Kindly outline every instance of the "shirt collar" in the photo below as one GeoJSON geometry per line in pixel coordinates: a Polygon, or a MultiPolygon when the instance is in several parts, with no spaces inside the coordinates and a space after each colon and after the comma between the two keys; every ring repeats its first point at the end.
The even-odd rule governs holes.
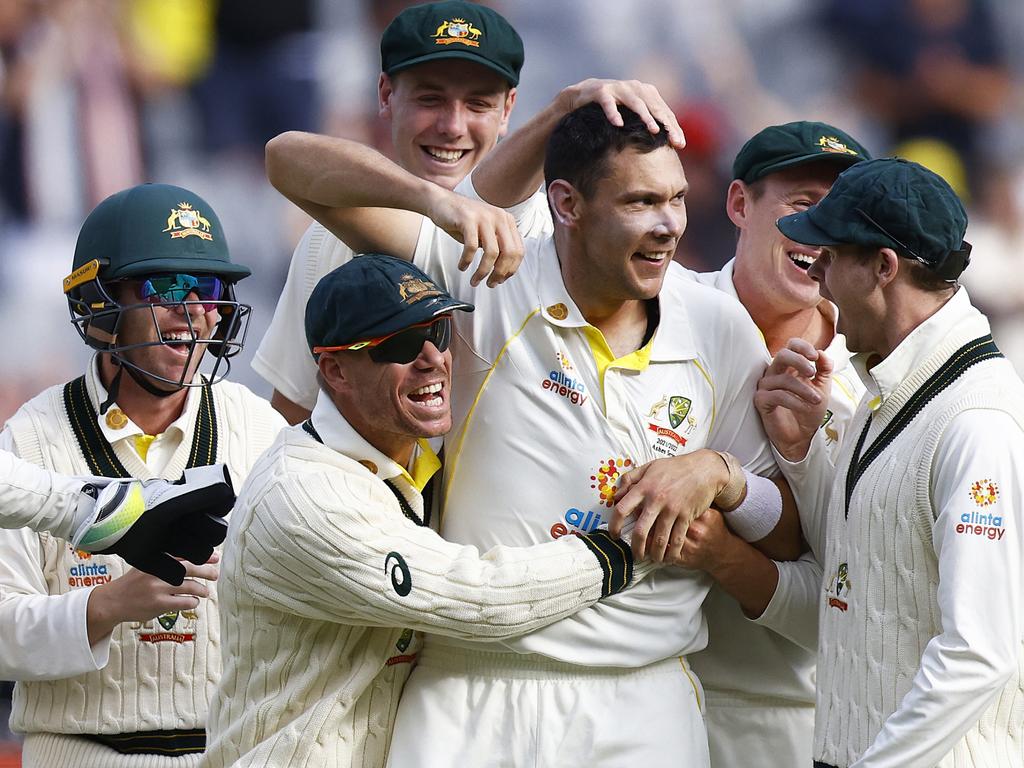
{"type": "Polygon", "coordinates": [[[852,354],[851,360],[872,398],[869,404],[874,409],[888,398],[903,381],[926,361],[953,331],[969,333],[972,339],[989,333],[988,321],[971,303],[965,288],[961,285],[954,295],[934,314],[919,325],[882,361],[868,369],[867,362],[871,355],[867,353],[852,354]]]}
{"type": "Polygon", "coordinates": [[[324,445],[354,460],[384,481],[400,477],[420,491],[441,466],[440,460],[425,439],[418,439],[410,472],[373,446],[349,424],[326,392],[320,390],[311,418],[312,424],[324,445]]]}
{"type": "MultiPolygon", "coordinates": [[[[565,328],[582,328],[590,325],[571,297],[565,286],[556,252],[553,238],[547,238],[538,249],[538,292],[542,316],[550,324],[565,328]]],[[[652,362],[669,362],[696,358],[696,354],[691,323],[685,307],[680,302],[664,301],[659,298],[660,321],[651,341],[643,347],[647,359],[652,362]]],[[[672,262],[665,277],[666,285],[674,280],[678,282],[679,275],[672,272],[683,268],[678,263],[672,262]]]]}
{"type": "MultiPolygon", "coordinates": [[[[97,415],[97,423],[104,438],[111,444],[126,438],[135,438],[145,435],[144,430],[136,424],[125,412],[120,409],[115,401],[102,416],[99,412],[101,404],[107,400],[109,394],[100,380],[98,357],[94,357],[86,371],[86,389],[94,410],[97,415]]],[[[189,387],[182,412],[176,420],[170,424],[162,434],[167,436],[175,430],[184,437],[189,423],[193,423],[201,396],[200,387],[189,387]]]]}

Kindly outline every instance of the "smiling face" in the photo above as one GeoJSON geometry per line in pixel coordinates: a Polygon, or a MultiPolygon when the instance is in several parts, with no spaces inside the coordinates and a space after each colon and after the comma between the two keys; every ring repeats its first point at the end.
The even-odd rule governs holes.
{"type": "Polygon", "coordinates": [[[321,375],[340,411],[354,428],[372,445],[403,466],[407,464],[416,439],[442,436],[451,429],[450,392],[451,349],[440,353],[431,341],[426,341],[415,360],[407,364],[373,362],[367,350],[333,352],[321,355],[320,366],[321,375]]]}
{"type": "Polygon", "coordinates": [[[816,282],[822,297],[834,303],[839,309],[837,331],[845,335],[847,348],[853,352],[873,352],[879,349],[880,332],[884,327],[884,308],[880,302],[880,289],[877,277],[878,249],[852,245],[839,245],[822,247],[820,255],[808,270],[808,276],[816,282]]]}
{"type": "Polygon", "coordinates": [[[441,60],[419,64],[391,75],[382,74],[379,83],[380,115],[392,122],[392,136],[396,160],[404,168],[415,175],[451,189],[477,165],[507,130],[509,116],[515,100],[515,90],[497,73],[479,64],[461,60],[441,60]]]}
{"type": "MultiPolygon", "coordinates": [[[[190,383],[198,368],[206,348],[205,344],[191,345],[193,338],[210,339],[221,319],[215,305],[207,310],[194,292],[184,297],[188,304],[177,303],[166,306],[144,304],[140,294],[141,281],[125,280],[108,285],[113,297],[121,305],[143,305],[123,311],[117,336],[117,347],[136,347],[125,349],[117,354],[142,371],[167,381],[152,380],[155,387],[162,389],[176,389],[169,382],[190,383]]],[[[104,371],[116,372],[108,357],[104,356],[104,371]]],[[[110,381],[104,375],[104,384],[109,385],[110,381]]]]}
{"type": "Polygon", "coordinates": [[[685,197],[687,182],[676,150],[664,146],[644,153],[630,146],[605,158],[605,175],[597,180],[589,197],[574,189],[568,211],[573,217],[569,227],[573,244],[562,266],[572,296],[585,312],[588,306],[609,309],[625,301],[650,299],[658,295],[670,262],[686,225],[685,197]]]}
{"type": "Polygon", "coordinates": [[[776,226],[776,221],[784,216],[806,210],[827,194],[841,169],[834,163],[817,162],[775,172],[750,185],[738,180],[731,182],[726,209],[730,218],[741,231],[737,245],[735,271],[738,283],[757,286],[763,297],[781,312],[792,312],[815,307],[820,300],[817,283],[808,276],[807,269],[819,255],[819,248],[796,243],[785,237],[776,226]]]}

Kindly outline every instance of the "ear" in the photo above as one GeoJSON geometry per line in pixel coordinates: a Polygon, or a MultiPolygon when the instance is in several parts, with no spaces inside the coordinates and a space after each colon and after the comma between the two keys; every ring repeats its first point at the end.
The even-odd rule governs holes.
{"type": "Polygon", "coordinates": [[[875,270],[879,286],[884,288],[894,280],[899,272],[900,266],[900,258],[893,249],[885,247],[878,250],[877,257],[878,259],[875,270]]]}
{"type": "Polygon", "coordinates": [[[728,189],[726,203],[726,211],[729,218],[733,225],[740,229],[744,229],[748,213],[746,209],[747,203],[750,201],[749,190],[745,183],[738,179],[731,182],[728,189]]]}
{"type": "Polygon", "coordinates": [[[559,224],[568,227],[575,227],[581,215],[584,202],[582,196],[573,185],[563,179],[556,179],[549,184],[547,192],[549,204],[555,219],[559,224]]]}
{"type": "Polygon", "coordinates": [[[515,103],[517,92],[517,88],[511,88],[506,96],[503,107],[501,120],[498,133],[498,137],[503,137],[507,134],[510,115],[515,103]]]}
{"type": "Polygon", "coordinates": [[[336,392],[343,391],[347,385],[347,378],[343,367],[334,353],[322,353],[317,362],[320,375],[328,389],[332,392],[336,392]]]}
{"type": "Polygon", "coordinates": [[[390,76],[382,72],[380,75],[378,85],[378,100],[379,98],[378,111],[379,117],[386,119],[392,119],[391,99],[394,91],[394,85],[390,76]]]}

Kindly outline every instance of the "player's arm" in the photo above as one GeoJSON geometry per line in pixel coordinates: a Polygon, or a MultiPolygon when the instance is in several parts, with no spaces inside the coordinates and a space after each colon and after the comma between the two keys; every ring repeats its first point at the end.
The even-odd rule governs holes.
{"type": "Polygon", "coordinates": [[[471,174],[473,188],[481,199],[502,208],[510,208],[530,197],[543,182],[543,166],[546,143],[557,124],[565,115],[589,103],[600,104],[612,125],[622,126],[622,118],[618,111],[620,105],[629,108],[642,119],[652,133],[668,130],[670,143],[679,150],[686,146],[683,133],[674,114],[653,85],[632,81],[589,79],[564,88],[550,104],[500,143],[471,174]]]}
{"type": "Polygon", "coordinates": [[[627,544],[601,531],[524,548],[498,546],[482,554],[476,548],[448,542],[428,527],[418,526],[403,517],[392,497],[386,500],[365,479],[315,471],[273,486],[248,510],[244,498],[234,514],[242,514],[240,540],[231,542],[233,556],[242,558],[237,567],[254,598],[288,614],[380,626],[400,626],[459,637],[489,639],[509,638],[543,627],[622,589],[651,569],[651,563],[635,563],[627,544]]]}
{"type": "MultiPolygon", "coordinates": [[[[170,555],[202,563],[209,559],[214,547],[223,541],[226,531],[223,519],[234,503],[234,493],[221,465],[189,470],[183,483],[172,483],[163,480],[141,481],[112,481],[106,478],[81,478],[65,477],[48,472],[19,458],[7,450],[0,450],[0,520],[5,528],[27,527],[39,531],[48,531],[86,551],[118,555],[137,567],[170,583],[181,584],[186,569],[170,555]]],[[[5,433],[2,446],[11,447],[9,433],[5,433]]]]}
{"type": "Polygon", "coordinates": [[[992,703],[1018,668],[1024,624],[1024,568],[1024,529],[1019,512],[1024,508],[1024,431],[1004,412],[978,409],[957,415],[946,430],[935,455],[931,484],[923,492],[931,494],[936,515],[932,542],[938,557],[938,599],[942,632],[928,643],[910,689],[883,726],[873,744],[851,768],[870,768],[938,764],[992,703]],[[985,525],[965,525],[962,518],[973,519],[985,517],[985,525]]]}
{"type": "Polygon", "coordinates": [[[272,139],[266,146],[267,177],[282,194],[319,221],[356,252],[380,252],[412,260],[424,215],[465,246],[458,267],[467,270],[479,249],[483,249],[474,276],[474,286],[487,276],[488,285],[496,285],[513,274],[522,258],[523,244],[511,215],[483,202],[471,200],[410,174],[371,148],[349,140],[299,132],[287,132],[272,139]]]}

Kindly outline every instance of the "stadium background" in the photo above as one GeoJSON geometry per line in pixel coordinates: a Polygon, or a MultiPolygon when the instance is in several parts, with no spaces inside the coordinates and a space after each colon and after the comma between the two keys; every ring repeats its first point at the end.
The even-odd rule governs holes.
{"type": "MultiPolygon", "coordinates": [[[[264,181],[261,149],[268,138],[286,129],[316,130],[370,142],[387,152],[388,129],[376,116],[379,35],[389,19],[412,2],[381,0],[0,0],[0,315],[5,363],[0,369],[0,420],[46,386],[65,381],[82,370],[89,355],[70,325],[59,282],[69,270],[79,224],[94,204],[116,190],[148,180],[179,184],[200,193],[222,217],[234,258],[255,272],[240,285],[239,297],[254,306],[246,351],[236,360],[233,377],[269,397],[269,388],[247,364],[272,315],[294,245],[307,221],[264,181]]],[[[1024,374],[1024,46],[1024,3],[1015,0],[820,0],[497,0],[489,3],[510,20],[525,40],[526,60],[511,128],[515,129],[566,85],[588,77],[636,78],[656,84],[680,117],[689,144],[682,157],[690,182],[688,229],[676,258],[695,268],[717,268],[732,254],[733,234],[723,208],[732,157],[745,139],[766,125],[797,119],[819,119],[845,128],[878,155],[897,153],[924,163],[947,178],[968,203],[974,260],[963,281],[993,322],[996,339],[1024,374]]],[[[6,732],[6,690],[0,683],[0,767],[19,764],[16,738],[6,732]]]]}

